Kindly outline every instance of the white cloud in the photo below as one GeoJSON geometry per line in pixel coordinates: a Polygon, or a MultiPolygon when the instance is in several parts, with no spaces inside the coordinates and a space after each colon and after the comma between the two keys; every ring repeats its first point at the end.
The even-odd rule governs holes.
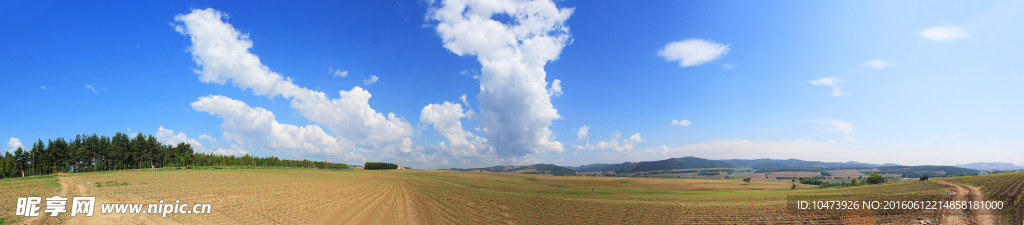
{"type": "Polygon", "coordinates": [[[572,148],[578,150],[592,150],[594,149],[594,145],[593,147],[588,140],[585,145],[571,145],[572,148]]]}
{"type": "Polygon", "coordinates": [[[219,155],[228,155],[243,156],[248,153],[247,151],[239,149],[228,149],[218,148],[217,150],[211,151],[211,153],[219,155]]]}
{"type": "Polygon", "coordinates": [[[554,79],[549,90],[549,95],[557,97],[563,94],[562,88],[560,84],[561,81],[558,79],[554,79]]]}
{"type": "Polygon", "coordinates": [[[198,152],[205,152],[207,151],[203,145],[194,138],[188,138],[185,133],[181,132],[174,134],[173,130],[162,128],[164,127],[160,126],[154,136],[163,144],[168,145],[176,146],[181,143],[188,143],[192,148],[198,152]]]}
{"type": "Polygon", "coordinates": [[[464,105],[465,104],[468,108],[469,106],[467,99],[467,96],[464,94],[460,96],[460,99],[464,105]]]}
{"type": "Polygon", "coordinates": [[[640,137],[639,133],[637,133],[624,140],[620,142],[621,134],[619,131],[615,131],[612,136],[611,140],[603,141],[598,142],[596,146],[593,147],[593,150],[614,150],[620,152],[629,152],[633,150],[635,143],[644,142],[640,137]]]}
{"type": "Polygon", "coordinates": [[[97,92],[95,88],[91,85],[87,84],[86,86],[85,84],[85,88],[90,90],[95,93],[97,92]]]}
{"type": "Polygon", "coordinates": [[[7,143],[8,150],[7,151],[12,153],[18,149],[19,148],[23,148],[21,149],[26,150],[25,146],[22,143],[18,138],[10,137],[8,142],[7,143]]]}
{"type": "Polygon", "coordinates": [[[551,103],[551,97],[557,93],[554,89],[548,91],[544,67],[546,63],[557,59],[562,50],[570,41],[569,28],[564,24],[574,10],[570,8],[558,8],[552,1],[451,1],[434,3],[427,14],[428,20],[437,22],[435,28],[445,48],[460,56],[475,55],[482,66],[480,77],[479,112],[478,118],[488,140],[500,156],[523,156],[531,154],[565,151],[562,144],[556,141],[549,128],[553,120],[562,118],[551,103]],[[502,22],[491,18],[496,15],[504,15],[502,22]]]}
{"type": "Polygon", "coordinates": [[[729,46],[706,40],[700,39],[689,39],[687,40],[677,41],[666,44],[663,48],[659,50],[657,54],[662,57],[667,61],[679,61],[679,67],[697,66],[714,60],[729,52],[729,46]]]}
{"type": "Polygon", "coordinates": [[[379,79],[379,77],[375,75],[372,75],[368,78],[363,80],[364,84],[366,85],[370,85],[376,83],[379,79]]]}
{"type": "Polygon", "coordinates": [[[888,62],[880,60],[872,60],[865,62],[861,63],[861,65],[869,67],[876,69],[882,69],[888,67],[894,66],[897,64],[890,62],[888,62]]]}
{"type": "MultiPolygon", "coordinates": [[[[230,81],[242,89],[251,89],[254,94],[269,97],[280,96],[290,100],[290,105],[298,114],[315,123],[325,126],[342,138],[367,148],[393,151],[397,150],[408,151],[411,147],[412,126],[403,119],[396,116],[392,113],[385,115],[374,110],[368,103],[371,96],[369,92],[357,86],[348,91],[340,91],[340,99],[331,99],[324,93],[295,85],[291,79],[270,70],[268,66],[261,63],[260,58],[249,51],[253,44],[249,37],[222,20],[225,15],[214,9],[193,9],[191,13],[175,16],[176,25],[174,30],[191,38],[192,45],[189,49],[198,67],[195,71],[202,82],[222,84],[230,81]]],[[[310,129],[309,125],[302,129],[310,129]]]]}
{"type": "Polygon", "coordinates": [[[577,130],[577,140],[581,140],[587,138],[588,134],[588,131],[590,127],[586,125],[584,125],[577,130]]]}
{"type": "Polygon", "coordinates": [[[195,102],[191,103],[192,108],[198,111],[206,112],[222,118],[223,122],[220,126],[225,140],[237,144],[252,143],[254,148],[258,148],[268,151],[275,151],[286,150],[292,153],[319,153],[335,155],[339,155],[355,149],[350,143],[332,136],[323,131],[318,125],[299,126],[279,123],[273,113],[261,107],[253,108],[241,101],[218,95],[209,96],[201,97],[195,102]]]}
{"type": "Polygon", "coordinates": [[[931,39],[935,41],[942,42],[947,42],[965,39],[969,38],[968,32],[962,28],[953,26],[938,26],[930,28],[921,31],[920,35],[925,38],[931,39]]]}
{"type": "Polygon", "coordinates": [[[208,140],[212,142],[216,142],[217,140],[217,139],[210,136],[206,134],[202,134],[198,136],[200,137],[198,138],[208,140]]]}
{"type": "Polygon", "coordinates": [[[834,97],[838,97],[842,95],[847,95],[848,93],[843,92],[841,87],[837,86],[834,86],[832,90],[831,95],[834,97]]]}
{"type": "Polygon", "coordinates": [[[340,70],[342,69],[333,69],[333,67],[331,67],[330,66],[329,71],[333,76],[338,77],[347,77],[348,73],[348,71],[340,70]]]}
{"type": "Polygon", "coordinates": [[[671,125],[676,126],[688,126],[692,123],[688,120],[677,120],[673,119],[671,122],[671,125]]]}
{"type": "Polygon", "coordinates": [[[832,90],[831,95],[834,97],[838,97],[842,95],[847,95],[848,93],[843,92],[841,87],[836,84],[843,82],[843,80],[839,78],[829,77],[826,78],[822,78],[817,80],[814,80],[809,82],[813,85],[822,86],[832,86],[832,90]]]}
{"type": "Polygon", "coordinates": [[[40,86],[40,89],[45,90],[47,90],[47,87],[45,86],[40,86]]]}
{"type": "Polygon", "coordinates": [[[465,157],[478,156],[492,154],[494,151],[486,146],[487,139],[477,137],[470,132],[465,131],[460,120],[466,116],[460,104],[445,102],[441,104],[430,104],[424,107],[421,112],[420,119],[422,123],[431,125],[435,131],[443,136],[448,140],[448,144],[441,142],[440,147],[452,156],[459,157],[465,157]]]}
{"type": "Polygon", "coordinates": [[[829,77],[826,78],[822,78],[817,80],[814,80],[809,82],[813,85],[824,86],[833,86],[838,84],[839,83],[843,82],[843,80],[839,78],[829,77]]]}
{"type": "Polygon", "coordinates": [[[828,127],[825,132],[838,132],[843,133],[846,137],[841,141],[846,142],[856,142],[856,139],[854,138],[855,130],[855,126],[851,123],[840,120],[812,120],[810,121],[799,121],[802,123],[806,122],[807,123],[817,124],[829,126],[828,127]]]}
{"type": "Polygon", "coordinates": [[[479,71],[475,69],[470,69],[472,70],[464,70],[460,71],[460,74],[469,76],[473,78],[474,79],[479,79],[480,75],[479,71]]]}

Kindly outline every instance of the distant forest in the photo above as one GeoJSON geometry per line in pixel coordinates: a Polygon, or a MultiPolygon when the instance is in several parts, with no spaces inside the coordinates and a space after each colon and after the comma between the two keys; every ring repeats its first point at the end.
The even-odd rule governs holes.
{"type": "Polygon", "coordinates": [[[330,169],[346,169],[349,165],[320,161],[279,159],[275,157],[255,157],[247,154],[240,157],[232,155],[221,155],[206,153],[194,153],[190,144],[182,142],[175,146],[162,144],[152,135],[146,136],[140,133],[135,138],[131,138],[126,134],[118,132],[112,137],[93,135],[78,135],[69,142],[61,137],[49,140],[45,143],[41,140],[33,144],[31,149],[18,148],[14,153],[6,152],[0,159],[0,178],[28,176],[64,172],[84,172],[161,167],[229,166],[251,166],[300,167],[330,169]]]}

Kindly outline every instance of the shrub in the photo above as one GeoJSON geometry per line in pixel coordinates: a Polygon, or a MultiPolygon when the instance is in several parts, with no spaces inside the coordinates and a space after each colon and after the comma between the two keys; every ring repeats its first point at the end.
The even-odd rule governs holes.
{"type": "Polygon", "coordinates": [[[877,173],[878,172],[874,172],[870,174],[870,176],[866,179],[866,183],[871,184],[878,184],[886,182],[884,181],[886,180],[877,173]]]}

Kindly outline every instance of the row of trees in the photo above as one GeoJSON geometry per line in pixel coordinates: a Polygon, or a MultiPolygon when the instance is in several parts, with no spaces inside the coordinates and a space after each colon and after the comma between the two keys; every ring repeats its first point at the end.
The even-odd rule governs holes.
{"type": "Polygon", "coordinates": [[[878,184],[885,183],[886,179],[876,172],[871,173],[869,177],[865,179],[859,180],[857,178],[853,178],[850,183],[844,182],[832,182],[824,181],[820,179],[816,178],[799,178],[799,182],[802,184],[807,184],[816,185],[820,188],[842,187],[859,186],[869,184],[878,184]]]}
{"type": "Polygon", "coordinates": [[[391,169],[397,169],[398,167],[397,165],[392,163],[376,162],[366,162],[364,166],[365,171],[366,170],[370,170],[391,169]]]}
{"type": "Polygon", "coordinates": [[[269,167],[287,167],[308,168],[331,169],[347,169],[349,165],[341,163],[335,163],[323,161],[295,160],[280,159],[272,156],[268,157],[257,157],[246,154],[240,157],[232,155],[222,155],[207,153],[193,153],[193,161],[188,165],[201,166],[249,166],[256,167],[260,166],[269,167]]]}
{"type": "Polygon", "coordinates": [[[5,153],[1,173],[5,177],[27,176],[63,172],[80,172],[140,168],[152,166],[172,166],[183,165],[191,161],[192,149],[188,143],[181,143],[176,146],[164,145],[157,141],[155,137],[151,135],[138,134],[135,138],[131,138],[126,134],[119,132],[112,137],[93,135],[78,135],[69,141],[62,138],[51,139],[46,142],[39,140],[29,149],[17,148],[13,154],[5,153]]]}
{"type": "Polygon", "coordinates": [[[154,136],[139,134],[132,139],[126,134],[118,132],[112,137],[93,135],[78,135],[68,142],[63,138],[50,139],[45,143],[41,140],[33,144],[31,149],[18,148],[13,154],[6,152],[0,159],[0,178],[28,176],[64,172],[83,172],[160,167],[219,166],[254,166],[299,167],[337,169],[348,168],[346,164],[304,160],[283,160],[276,157],[255,157],[247,154],[241,157],[202,153],[194,153],[190,144],[182,142],[176,145],[163,145],[154,136]]]}

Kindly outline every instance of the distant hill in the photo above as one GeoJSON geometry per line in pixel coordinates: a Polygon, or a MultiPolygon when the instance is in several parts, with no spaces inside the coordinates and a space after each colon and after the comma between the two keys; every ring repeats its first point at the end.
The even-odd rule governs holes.
{"type": "Polygon", "coordinates": [[[955,176],[965,176],[978,175],[981,171],[973,169],[950,166],[933,166],[928,165],[924,166],[889,166],[877,167],[880,171],[881,174],[902,174],[902,177],[907,178],[915,178],[925,176],[932,177],[955,176]],[[937,171],[943,172],[941,174],[937,171]]]}
{"type": "Polygon", "coordinates": [[[682,158],[672,158],[664,160],[635,163],[616,171],[616,173],[628,173],[679,169],[706,168],[732,168],[733,165],[723,162],[694,157],[684,157],[682,158]]]}
{"type": "Polygon", "coordinates": [[[750,168],[761,171],[822,171],[826,169],[853,169],[866,170],[882,166],[899,166],[901,165],[888,163],[882,165],[852,161],[844,162],[834,162],[808,161],[796,159],[771,159],[767,158],[757,159],[743,159],[711,160],[695,157],[684,157],[656,161],[634,162],[626,162],[618,164],[604,164],[604,163],[584,165],[577,167],[567,167],[575,170],[579,172],[593,172],[604,171],[620,173],[646,172],[651,171],[681,169],[704,168],[750,168]]]}
{"type": "Polygon", "coordinates": [[[750,166],[754,169],[758,169],[758,170],[762,169],[783,168],[793,167],[797,167],[799,166],[794,166],[781,162],[762,162],[764,163],[760,163],[752,165],[750,166]]]}
{"type": "MultiPolygon", "coordinates": [[[[767,169],[791,167],[814,167],[837,168],[861,168],[882,166],[882,165],[867,163],[862,163],[854,161],[844,162],[832,162],[812,161],[808,161],[796,159],[786,159],[786,160],[762,158],[763,159],[740,159],[718,160],[716,161],[724,162],[739,167],[750,167],[754,169],[767,169]]],[[[895,164],[886,164],[884,165],[899,166],[895,164]]]]}
{"type": "Polygon", "coordinates": [[[449,170],[464,171],[493,172],[513,173],[528,174],[536,174],[559,175],[576,175],[577,171],[552,164],[534,164],[536,165],[522,166],[497,166],[482,168],[474,168],[468,169],[454,168],[449,170]]]}
{"type": "Polygon", "coordinates": [[[979,170],[1019,170],[1024,169],[1024,167],[1017,166],[1011,163],[989,162],[979,162],[975,163],[971,163],[958,166],[962,168],[967,168],[979,170]]]}
{"type": "Polygon", "coordinates": [[[602,171],[613,172],[630,166],[638,163],[628,162],[617,164],[593,164],[583,165],[579,167],[567,167],[575,170],[579,172],[597,172],[602,171]]]}

